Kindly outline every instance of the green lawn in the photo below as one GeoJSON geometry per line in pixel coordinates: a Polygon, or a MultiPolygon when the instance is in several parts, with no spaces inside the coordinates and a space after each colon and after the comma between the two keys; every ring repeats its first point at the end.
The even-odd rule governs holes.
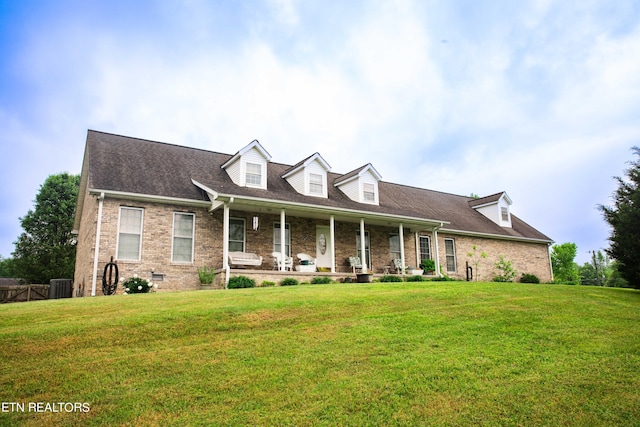
{"type": "Polygon", "coordinates": [[[640,291],[551,285],[444,282],[428,283],[340,284],[117,296],[0,305],[0,402],[23,402],[26,411],[0,412],[0,425],[176,425],[328,425],[502,425],[623,426],[640,425],[640,291]],[[29,403],[88,402],[90,412],[29,412],[29,403]]]}

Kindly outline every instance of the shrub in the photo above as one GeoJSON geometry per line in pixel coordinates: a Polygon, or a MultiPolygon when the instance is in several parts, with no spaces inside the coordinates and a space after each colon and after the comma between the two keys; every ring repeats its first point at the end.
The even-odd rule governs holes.
{"type": "Polygon", "coordinates": [[[123,280],[122,286],[126,289],[124,289],[124,294],[139,293],[147,293],[154,290],[154,285],[146,280],[139,278],[137,274],[127,280],[123,280]]]}
{"type": "Polygon", "coordinates": [[[430,280],[433,281],[438,282],[455,281],[455,279],[453,279],[446,275],[441,276],[443,277],[435,277],[430,280]]]}
{"type": "Polygon", "coordinates": [[[198,267],[197,271],[199,278],[201,284],[212,284],[214,279],[215,273],[215,269],[213,268],[209,268],[205,265],[202,269],[198,267]]]}
{"type": "Polygon", "coordinates": [[[332,279],[330,277],[326,276],[321,276],[323,277],[315,277],[311,280],[311,284],[328,284],[332,283],[332,279]]]}
{"type": "Polygon", "coordinates": [[[425,273],[435,271],[435,261],[431,259],[423,259],[420,264],[420,268],[424,270],[425,273]]]}
{"type": "Polygon", "coordinates": [[[493,265],[502,273],[492,279],[495,282],[512,282],[515,278],[517,276],[517,272],[513,269],[512,262],[507,260],[501,255],[498,261],[493,265]]]}
{"type": "Polygon", "coordinates": [[[380,282],[403,282],[403,280],[400,276],[392,275],[385,275],[380,278],[380,282]]]}
{"type": "Polygon", "coordinates": [[[285,278],[280,282],[280,286],[295,286],[299,285],[299,281],[294,278],[285,278]]]}
{"type": "Polygon", "coordinates": [[[532,283],[539,284],[540,282],[539,278],[536,276],[532,274],[527,274],[523,273],[520,279],[520,282],[523,283],[532,283]]]}
{"type": "Polygon", "coordinates": [[[421,275],[416,275],[412,276],[409,276],[405,278],[405,281],[408,282],[421,282],[427,280],[421,275]]]}
{"type": "Polygon", "coordinates": [[[245,276],[236,276],[229,279],[228,289],[232,289],[247,288],[251,288],[255,287],[255,281],[252,279],[245,276]]]}
{"type": "Polygon", "coordinates": [[[271,281],[264,280],[261,284],[262,287],[273,287],[277,284],[275,282],[271,281]]]}

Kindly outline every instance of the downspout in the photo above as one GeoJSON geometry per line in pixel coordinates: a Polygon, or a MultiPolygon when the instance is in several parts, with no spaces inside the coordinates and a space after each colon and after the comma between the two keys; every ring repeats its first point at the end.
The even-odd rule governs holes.
{"type": "Polygon", "coordinates": [[[549,263],[551,282],[555,281],[554,280],[554,276],[552,263],[551,258],[551,253],[550,249],[551,247],[551,243],[548,243],[548,248],[547,252],[548,252],[549,263]]]}
{"type": "Polygon", "coordinates": [[[440,269],[439,254],[438,237],[437,230],[442,227],[445,223],[440,223],[440,226],[438,226],[434,227],[433,231],[434,249],[435,255],[434,259],[435,265],[435,272],[440,278],[444,277],[440,269]]]}
{"type": "Polygon", "coordinates": [[[93,272],[92,279],[91,296],[96,296],[96,287],[98,267],[98,262],[100,243],[101,225],[103,206],[105,195],[103,191],[98,198],[99,206],[98,204],[98,208],[96,234],[94,253],[93,272]]]}

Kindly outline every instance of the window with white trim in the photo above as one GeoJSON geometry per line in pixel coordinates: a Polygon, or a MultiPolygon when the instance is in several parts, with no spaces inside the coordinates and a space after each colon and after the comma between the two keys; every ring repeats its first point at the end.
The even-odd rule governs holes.
{"type": "Polygon", "coordinates": [[[229,251],[236,252],[245,252],[245,219],[239,218],[229,218],[229,251]]]}
{"type": "Polygon", "coordinates": [[[142,208],[120,207],[118,230],[118,238],[116,259],[121,260],[128,260],[139,261],[140,259],[142,241],[143,219],[144,210],[142,208]]]}
{"type": "Polygon", "coordinates": [[[428,236],[419,236],[419,245],[420,261],[427,259],[431,259],[430,237],[428,236]]]}
{"type": "Polygon", "coordinates": [[[502,221],[507,222],[509,222],[509,211],[507,207],[501,207],[501,213],[502,221]]]}
{"type": "MultiPolygon", "coordinates": [[[[365,245],[366,263],[369,269],[371,269],[371,261],[370,240],[369,231],[365,231],[365,245]]],[[[356,231],[356,250],[357,255],[360,259],[361,263],[362,261],[361,240],[360,231],[356,231]]]]}
{"type": "Polygon", "coordinates": [[[446,260],[447,272],[456,272],[456,264],[455,241],[454,239],[444,239],[445,245],[446,260]]]}
{"type": "Polygon", "coordinates": [[[194,229],[195,215],[190,213],[181,213],[175,212],[173,220],[173,233],[172,256],[172,262],[183,263],[193,263],[194,229]]]}
{"type": "Polygon", "coordinates": [[[312,194],[323,195],[324,192],[323,177],[322,175],[313,173],[309,173],[309,193],[312,194]]]}
{"type": "Polygon", "coordinates": [[[375,202],[375,188],[374,184],[368,183],[363,183],[363,200],[366,202],[375,202]]]}
{"type": "Polygon", "coordinates": [[[246,162],[246,185],[253,186],[262,186],[262,165],[255,163],[246,162]]]}
{"type": "MultiPolygon", "coordinates": [[[[273,248],[274,252],[281,253],[281,225],[279,222],[275,222],[273,230],[273,241],[274,243],[273,248]]],[[[285,249],[284,247],[285,256],[291,256],[291,247],[290,224],[285,222],[285,249]]]]}

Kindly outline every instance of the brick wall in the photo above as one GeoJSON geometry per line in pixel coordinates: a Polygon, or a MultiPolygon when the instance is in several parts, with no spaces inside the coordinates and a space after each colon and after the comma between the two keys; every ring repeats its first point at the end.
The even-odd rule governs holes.
{"type": "MultiPolygon", "coordinates": [[[[220,208],[211,214],[206,207],[187,208],[169,204],[137,202],[108,198],[104,200],[96,289],[98,295],[102,294],[102,271],[112,256],[116,259],[116,252],[119,212],[121,206],[144,208],[142,248],[140,261],[118,260],[120,276],[127,278],[135,274],[150,281],[152,272],[164,274],[164,280],[158,283],[161,291],[200,289],[197,267],[207,266],[221,270],[223,264],[222,255],[223,212],[220,208]],[[173,212],[187,212],[195,214],[194,262],[186,264],[173,263],[171,259],[173,212]]],[[[519,274],[526,273],[536,274],[542,281],[550,280],[549,262],[547,245],[453,235],[439,233],[438,241],[440,261],[443,273],[452,277],[465,279],[465,261],[470,260],[467,254],[474,244],[489,257],[481,261],[477,274],[479,280],[489,280],[498,273],[494,266],[500,254],[512,261],[519,274]],[[456,272],[450,272],[446,270],[445,238],[454,238],[456,247],[456,272]]],[[[75,277],[76,288],[84,283],[85,294],[90,296],[98,203],[96,196],[86,196],[78,243],[75,277]]],[[[253,213],[231,210],[230,217],[245,219],[246,251],[263,256],[263,263],[258,269],[273,270],[273,225],[280,222],[280,214],[259,214],[259,230],[252,230],[253,213]]],[[[316,225],[329,226],[329,220],[287,216],[286,221],[291,227],[291,254],[306,253],[315,257],[316,245],[316,225]]],[[[335,260],[337,272],[351,272],[347,259],[357,254],[356,235],[360,228],[359,222],[335,222],[335,260]]],[[[391,264],[389,236],[398,233],[398,226],[364,225],[370,237],[373,273],[381,273],[383,267],[391,264]]],[[[405,263],[417,267],[415,234],[407,228],[404,233],[405,263]]],[[[220,286],[224,275],[217,275],[216,284],[220,286]]],[[[432,241],[432,253],[436,250],[432,241]]]]}

